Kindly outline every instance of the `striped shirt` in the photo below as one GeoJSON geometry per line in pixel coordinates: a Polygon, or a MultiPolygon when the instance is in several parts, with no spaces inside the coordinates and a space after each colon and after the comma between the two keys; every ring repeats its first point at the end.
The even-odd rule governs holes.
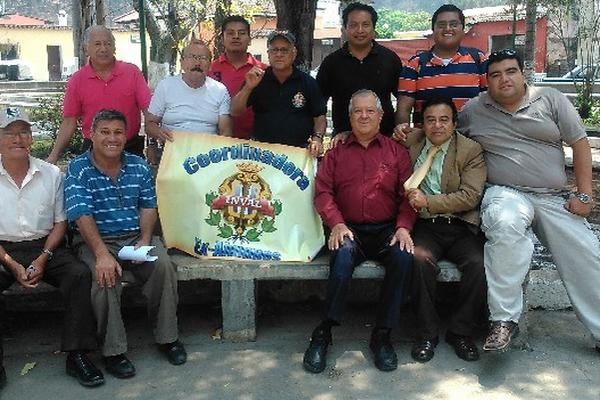
{"type": "Polygon", "coordinates": [[[421,109],[425,101],[431,98],[438,97],[451,98],[459,111],[468,100],[475,97],[482,91],[487,90],[487,81],[486,76],[487,60],[484,54],[478,50],[459,47],[457,52],[445,66],[444,60],[434,55],[431,49],[427,55],[414,55],[403,68],[399,82],[399,95],[407,96],[415,98],[413,122],[422,123],[421,109]],[[475,51],[479,53],[479,63],[474,59],[471,53],[475,51]],[[421,57],[428,61],[422,66],[421,57]]]}
{"type": "Polygon", "coordinates": [[[115,181],[97,168],[92,160],[90,150],[69,162],[65,182],[65,203],[68,221],[73,222],[82,216],[94,216],[100,235],[122,235],[140,230],[139,208],[157,208],[157,203],[153,177],[150,168],[141,157],[125,152],[123,156],[121,169],[115,181]]]}

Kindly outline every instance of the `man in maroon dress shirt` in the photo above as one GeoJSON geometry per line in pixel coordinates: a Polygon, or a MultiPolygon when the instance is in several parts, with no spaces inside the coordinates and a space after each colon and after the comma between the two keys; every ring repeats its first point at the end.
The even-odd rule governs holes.
{"type": "Polygon", "coordinates": [[[307,372],[320,373],[325,369],[327,348],[331,341],[331,327],[339,325],[344,309],[354,268],[366,259],[381,261],[386,270],[381,293],[380,304],[370,342],[376,367],[384,372],[397,369],[397,357],[390,341],[390,330],[398,326],[400,308],[407,286],[412,265],[414,245],[410,235],[416,216],[404,195],[403,184],[411,173],[411,162],[407,150],[380,133],[379,128],[383,113],[380,100],[375,93],[369,90],[359,90],[351,97],[349,110],[352,133],[343,144],[339,144],[327,153],[319,167],[316,180],[315,207],[331,231],[328,241],[328,248],[332,251],[328,284],[325,317],[313,332],[309,348],[305,352],[303,364],[307,372]]]}

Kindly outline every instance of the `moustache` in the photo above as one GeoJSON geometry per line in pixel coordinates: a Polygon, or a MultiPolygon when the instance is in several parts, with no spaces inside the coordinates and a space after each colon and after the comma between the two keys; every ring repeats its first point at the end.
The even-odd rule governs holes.
{"type": "Polygon", "coordinates": [[[203,73],[204,71],[201,67],[197,66],[195,67],[194,67],[190,70],[194,72],[199,72],[203,73]]]}

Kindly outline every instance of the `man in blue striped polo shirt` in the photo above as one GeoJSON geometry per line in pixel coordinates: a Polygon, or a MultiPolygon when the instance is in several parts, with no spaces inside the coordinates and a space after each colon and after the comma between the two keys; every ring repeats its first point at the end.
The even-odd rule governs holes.
{"type": "Polygon", "coordinates": [[[178,300],[176,271],[160,239],[152,235],[157,218],[157,203],[153,178],[150,168],[142,158],[124,151],[126,140],[127,122],[125,116],[118,111],[103,109],[95,115],[92,125],[92,148],[69,163],[65,185],[65,199],[68,221],[76,224],[77,232],[74,239],[74,246],[79,256],[91,269],[93,277],[91,298],[98,325],[97,332],[103,343],[102,351],[107,371],[118,378],[126,378],[135,375],[135,368],[125,354],[127,350],[127,339],[120,308],[121,283],[124,273],[126,280],[143,285],[143,292],[146,297],[156,343],[174,366],[186,362],[186,351],[178,339],[177,317],[176,313],[178,300]],[[117,254],[123,246],[142,246],[146,245],[156,246],[151,252],[159,258],[152,262],[139,262],[118,260],[117,254]]]}

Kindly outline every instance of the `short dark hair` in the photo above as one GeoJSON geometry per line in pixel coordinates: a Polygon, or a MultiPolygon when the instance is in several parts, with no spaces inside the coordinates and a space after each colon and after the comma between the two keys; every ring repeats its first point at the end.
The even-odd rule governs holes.
{"type": "Polygon", "coordinates": [[[512,49],[503,49],[496,51],[492,52],[488,58],[487,70],[486,73],[489,72],[489,66],[495,63],[501,62],[501,61],[513,59],[517,61],[518,66],[521,72],[523,71],[524,67],[523,61],[516,50],[512,49]]]}
{"type": "Polygon", "coordinates": [[[244,24],[247,30],[249,35],[250,35],[250,23],[243,17],[239,15],[230,15],[224,19],[221,25],[221,34],[223,35],[229,23],[238,22],[244,24]]]}
{"type": "Polygon", "coordinates": [[[124,114],[118,110],[112,109],[102,109],[96,113],[93,119],[92,124],[92,132],[95,132],[98,124],[102,121],[120,121],[124,123],[125,129],[127,129],[127,120],[124,114]]]}
{"type": "Polygon", "coordinates": [[[439,105],[447,105],[452,111],[452,120],[455,124],[457,121],[457,116],[458,112],[455,104],[452,99],[445,97],[434,97],[425,101],[422,108],[421,114],[424,122],[424,115],[426,110],[431,107],[439,105]]]}
{"type": "Polygon", "coordinates": [[[354,11],[365,11],[370,13],[373,26],[374,28],[378,19],[378,15],[376,11],[372,6],[363,3],[357,2],[353,2],[355,3],[351,3],[343,10],[342,15],[343,26],[347,28],[348,18],[349,14],[354,11]]]}
{"type": "Polygon", "coordinates": [[[452,4],[445,4],[441,6],[434,12],[434,13],[432,17],[432,31],[435,27],[435,24],[440,13],[447,12],[454,12],[458,14],[459,18],[460,21],[463,27],[465,26],[465,19],[464,14],[462,10],[456,6],[452,4]]]}

